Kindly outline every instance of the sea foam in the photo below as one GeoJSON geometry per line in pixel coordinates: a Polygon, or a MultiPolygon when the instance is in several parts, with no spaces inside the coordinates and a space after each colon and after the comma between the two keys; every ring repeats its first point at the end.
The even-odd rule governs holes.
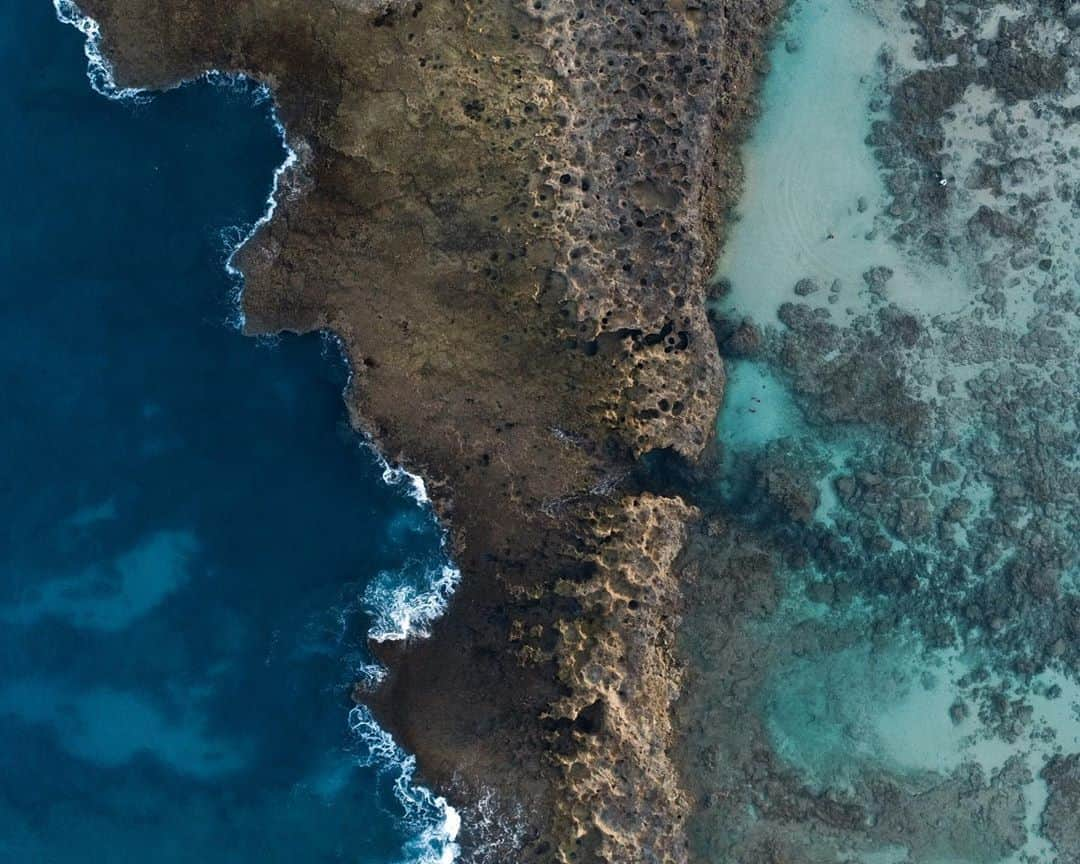
{"type": "Polygon", "coordinates": [[[271,117],[287,156],[280,165],[275,169],[264,212],[254,224],[234,242],[225,262],[225,269],[235,283],[232,298],[234,317],[232,324],[242,331],[247,324],[242,302],[243,282],[243,273],[234,263],[236,256],[274,216],[284,184],[291,178],[295,179],[294,172],[301,162],[297,150],[290,144],[286,130],[280,119],[269,88],[263,84],[259,84],[256,93],[256,99],[268,99],[271,104],[271,117]]]}
{"type": "Polygon", "coordinates": [[[425,638],[430,635],[430,625],[442,615],[461,578],[460,571],[448,562],[433,566],[421,566],[419,578],[414,575],[416,567],[408,568],[403,572],[383,572],[368,586],[364,596],[365,603],[372,613],[374,620],[368,635],[375,642],[403,641],[414,637],[425,638]]]}
{"type": "Polygon", "coordinates": [[[461,826],[460,814],[442,796],[438,796],[415,782],[416,758],[404,752],[387,732],[381,728],[365,706],[355,706],[349,714],[349,726],[361,748],[357,755],[360,765],[373,766],[382,772],[395,771],[393,782],[394,795],[404,810],[406,823],[418,833],[406,846],[407,860],[416,864],[452,864],[460,851],[457,841],[461,826]]]}
{"type": "Polygon", "coordinates": [[[427,492],[426,485],[421,477],[411,473],[399,466],[392,465],[376,451],[376,455],[380,462],[383,469],[382,480],[389,485],[402,485],[406,487],[407,493],[420,505],[430,504],[430,498],[427,492]]]}
{"type": "Polygon", "coordinates": [[[149,101],[150,95],[147,91],[137,88],[120,88],[116,84],[112,69],[100,49],[101,33],[99,24],[93,19],[85,15],[72,0],[53,0],[53,5],[59,20],[78,29],[85,37],[84,52],[88,62],[87,76],[93,89],[100,94],[110,99],[143,102],[149,101]]]}
{"type": "MultiPolygon", "coordinates": [[[[460,570],[450,562],[447,546],[447,537],[444,531],[441,544],[443,553],[438,562],[414,562],[399,571],[383,571],[364,591],[363,602],[374,620],[367,635],[375,642],[404,641],[413,638],[425,638],[430,635],[430,625],[443,614],[461,578],[460,570]]],[[[422,477],[388,461],[369,438],[362,438],[362,443],[370,452],[382,470],[381,480],[388,485],[399,488],[425,512],[431,514],[431,500],[422,477]]],[[[343,389],[346,400],[353,381],[353,371],[343,340],[332,331],[325,329],[322,333],[327,349],[334,345],[347,368],[347,379],[343,389]]]]}

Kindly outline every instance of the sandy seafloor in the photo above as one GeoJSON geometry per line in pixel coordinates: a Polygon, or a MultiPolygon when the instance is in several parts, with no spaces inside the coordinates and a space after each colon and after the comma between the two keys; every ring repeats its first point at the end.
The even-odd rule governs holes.
{"type": "Polygon", "coordinates": [[[798,0],[772,50],[760,115],[744,151],[745,189],[718,272],[724,294],[715,308],[730,378],[719,426],[725,465],[712,490],[731,547],[688,620],[685,641],[697,667],[686,701],[689,762],[704,802],[695,840],[706,859],[902,862],[1078,861],[1075,788],[1046,778],[1080,748],[1080,633],[1077,626],[1080,345],[1080,133],[1072,108],[1080,102],[1080,10],[1047,3],[858,3],[847,0],[798,0]],[[757,581],[757,589],[723,587],[723,582],[757,581]]]}
{"type": "Polygon", "coordinates": [[[60,23],[50,3],[3,0],[0,33],[3,217],[0,274],[4,362],[0,502],[0,860],[21,864],[156,862],[436,862],[453,858],[456,814],[414,782],[412,763],[348,697],[355,681],[372,674],[366,636],[415,636],[440,609],[453,579],[430,508],[419,506],[410,479],[390,473],[349,429],[340,395],[348,375],[335,344],[315,336],[256,341],[237,332],[237,279],[226,272],[227,255],[265,210],[275,168],[286,158],[267,98],[242,82],[198,82],[155,97],[104,98],[100,67],[88,83],[83,34],[60,23]]]}

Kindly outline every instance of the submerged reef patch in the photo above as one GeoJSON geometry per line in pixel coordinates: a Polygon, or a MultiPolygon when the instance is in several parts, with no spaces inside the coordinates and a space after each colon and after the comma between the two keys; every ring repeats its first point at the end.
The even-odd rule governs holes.
{"type": "Polygon", "coordinates": [[[739,436],[746,399],[731,398],[720,414],[723,476],[703,481],[698,501],[711,500],[718,514],[694,565],[702,600],[681,634],[691,661],[681,715],[688,751],[684,759],[703,805],[692,833],[704,859],[944,861],[1067,861],[1074,815],[1064,816],[1069,756],[1080,748],[1078,723],[1080,436],[1077,431],[1080,229],[1078,147],[1073,106],[1080,94],[1078,19],[1069,3],[890,3],[795,3],[784,42],[772,49],[780,75],[766,82],[763,120],[747,146],[747,197],[719,267],[725,293],[712,310],[720,346],[734,372],[767,381],[795,405],[765,437],[739,436]],[[803,122],[796,142],[783,114],[795,95],[829,83],[822,124],[803,122]],[[837,161],[839,176],[804,169],[823,150],[837,161]],[[772,253],[764,272],[783,281],[763,281],[752,265],[772,253]],[[779,200],[788,212],[769,224],[768,205],[779,200]]]}

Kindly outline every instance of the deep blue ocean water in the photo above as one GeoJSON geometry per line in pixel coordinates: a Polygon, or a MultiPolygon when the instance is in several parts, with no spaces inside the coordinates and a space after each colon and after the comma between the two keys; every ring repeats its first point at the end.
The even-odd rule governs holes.
{"type": "Polygon", "coordinates": [[[333,344],[315,335],[259,343],[235,331],[234,285],[224,268],[230,226],[251,225],[264,211],[274,169],[285,156],[269,105],[249,86],[194,83],[140,105],[103,98],[88,86],[82,35],[58,22],[49,0],[0,0],[0,133],[4,142],[0,239],[0,526],[0,862],[110,862],[394,862],[443,853],[442,845],[419,849],[417,833],[440,814],[428,799],[414,794],[408,815],[394,789],[401,768],[374,757],[348,726],[349,688],[368,660],[364,641],[373,619],[362,598],[369,583],[393,587],[394,573],[425,574],[443,563],[439,531],[402,485],[385,485],[380,465],[348,429],[341,394],[347,373],[333,344]]]}

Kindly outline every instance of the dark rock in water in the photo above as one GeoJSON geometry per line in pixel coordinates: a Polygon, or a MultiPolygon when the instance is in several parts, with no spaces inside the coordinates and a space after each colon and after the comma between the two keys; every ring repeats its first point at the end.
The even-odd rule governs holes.
{"type": "Polygon", "coordinates": [[[995,239],[1008,238],[1025,239],[1030,236],[1030,232],[1020,223],[1008,216],[984,204],[979,206],[976,212],[968,221],[968,233],[970,238],[975,241],[979,240],[981,234],[995,239]]]}
{"type": "Polygon", "coordinates": [[[714,300],[723,298],[730,295],[733,287],[731,281],[725,277],[721,277],[709,283],[707,289],[709,292],[709,298],[714,300]]]}
{"type": "Polygon", "coordinates": [[[856,488],[856,484],[854,478],[847,476],[840,476],[835,479],[833,484],[838,497],[843,501],[848,501],[853,495],[856,488]]]}
{"type": "Polygon", "coordinates": [[[947,521],[956,522],[963,522],[972,511],[973,506],[969,500],[965,498],[956,498],[949,504],[944,513],[944,517],[947,521]]]}
{"type": "Polygon", "coordinates": [[[835,598],[835,591],[834,587],[831,583],[823,581],[814,581],[807,584],[806,594],[808,599],[813,602],[828,605],[833,603],[835,598]]]}
{"type": "Polygon", "coordinates": [[[878,312],[878,317],[882,334],[894,341],[899,347],[908,348],[914,347],[923,333],[922,325],[917,317],[891,304],[878,312]]]}
{"type": "Polygon", "coordinates": [[[820,287],[815,281],[809,278],[804,278],[799,280],[794,287],[794,293],[801,297],[804,297],[819,291],[820,287]]]}
{"type": "Polygon", "coordinates": [[[1066,68],[1063,58],[1056,56],[1045,56],[1027,45],[1022,35],[1014,39],[1006,30],[988,50],[989,63],[979,72],[980,83],[993,88],[1008,103],[1031,99],[1042,93],[1058,90],[1064,84],[1066,68]]]}
{"type": "MultiPolygon", "coordinates": [[[[957,770],[948,781],[935,781],[932,786],[910,800],[896,787],[879,789],[877,796],[880,808],[873,833],[880,839],[919,848],[920,855],[912,855],[912,860],[929,861],[944,860],[997,861],[1020,849],[1026,840],[1024,795],[1021,787],[1032,778],[1022,759],[1014,756],[990,779],[976,763],[968,763],[957,770]]],[[[885,781],[877,781],[883,788],[885,781]]]]}
{"type": "Polygon", "coordinates": [[[899,500],[891,527],[897,536],[908,539],[925,535],[929,532],[932,526],[930,509],[927,500],[923,498],[908,498],[899,500]]]}
{"type": "MultiPolygon", "coordinates": [[[[916,54],[921,57],[941,64],[958,49],[957,41],[952,38],[945,26],[946,4],[935,0],[929,0],[925,4],[908,3],[905,7],[905,16],[914,22],[921,39],[916,47],[916,54]]],[[[954,6],[950,10],[955,17],[956,11],[954,6]]]]}
{"type": "Polygon", "coordinates": [[[863,273],[863,278],[871,293],[880,297],[884,296],[886,283],[893,277],[894,272],[891,268],[884,266],[876,266],[863,273]]]}
{"type": "Polygon", "coordinates": [[[807,453],[788,450],[781,446],[769,448],[753,465],[757,494],[764,508],[778,510],[785,518],[805,525],[812,521],[820,499],[816,478],[819,469],[814,466],[812,457],[807,453]]]}
{"type": "Polygon", "coordinates": [[[1060,864],[1080,864],[1080,753],[1065,756],[1057,755],[1052,758],[1040,774],[1049,788],[1049,796],[1046,807],[1042,815],[1042,831],[1054,846],[1060,864]]]}
{"type": "Polygon", "coordinates": [[[924,233],[920,241],[920,249],[927,260],[944,266],[948,263],[947,246],[948,240],[944,232],[936,229],[930,229],[924,233]]]}
{"type": "Polygon", "coordinates": [[[762,342],[762,335],[760,329],[754,324],[752,320],[747,318],[742,321],[721,343],[721,353],[725,356],[741,358],[751,357],[759,352],[762,342]]]}
{"type": "Polygon", "coordinates": [[[954,106],[974,79],[972,70],[959,66],[942,66],[915,72],[902,80],[893,93],[893,107],[896,122],[906,137],[911,138],[916,147],[926,153],[925,148],[935,142],[940,136],[939,124],[946,111],[954,106]]]}
{"type": "Polygon", "coordinates": [[[972,189],[989,189],[999,196],[1002,192],[1002,170],[1000,165],[989,163],[979,159],[975,163],[975,170],[965,183],[966,187],[972,189]]]}

